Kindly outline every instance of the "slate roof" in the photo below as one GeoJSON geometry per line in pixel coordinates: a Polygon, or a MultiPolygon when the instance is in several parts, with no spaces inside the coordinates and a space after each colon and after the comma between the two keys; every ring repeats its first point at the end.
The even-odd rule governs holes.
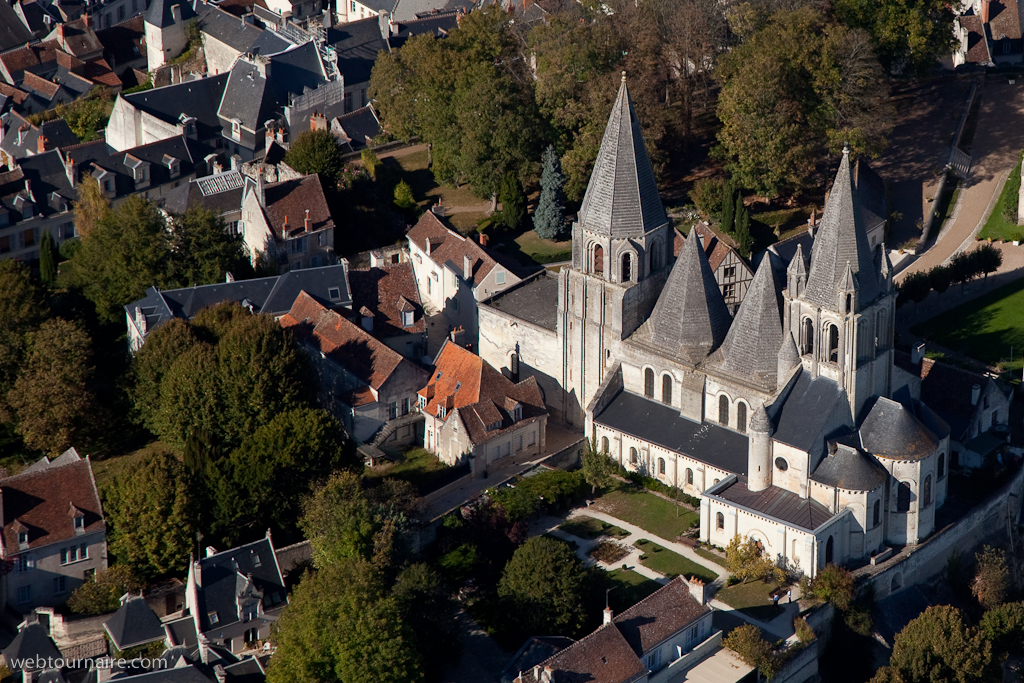
{"type": "Polygon", "coordinates": [[[777,381],[781,382],[788,378],[788,373],[801,364],[801,359],[793,336],[791,332],[783,332],[784,339],[778,353],[777,372],[777,381]]]}
{"type": "Polygon", "coordinates": [[[34,549],[78,537],[74,528],[74,507],[84,515],[84,533],[103,532],[105,528],[103,513],[89,458],[81,459],[72,448],[55,461],[42,460],[19,475],[0,479],[0,497],[2,501],[3,537],[6,557],[19,553],[18,532],[14,526],[28,527],[28,548],[34,549]]]}
{"type": "Polygon", "coordinates": [[[559,636],[534,636],[527,640],[501,672],[500,683],[520,683],[515,680],[521,672],[530,670],[535,666],[548,659],[575,642],[570,638],[559,636]]]}
{"type": "Polygon", "coordinates": [[[559,286],[558,276],[545,269],[536,275],[495,295],[486,302],[487,305],[513,316],[552,331],[556,331],[557,319],[557,301],[559,286]]]}
{"type": "Polygon", "coordinates": [[[187,176],[195,171],[197,163],[201,163],[205,155],[213,151],[207,144],[182,136],[176,136],[119,152],[101,139],[64,149],[66,158],[74,160],[75,172],[79,175],[101,169],[113,174],[115,196],[123,196],[137,191],[132,169],[138,160],[149,164],[148,189],[156,188],[187,176]],[[179,160],[179,175],[172,176],[166,161],[167,156],[179,160]]]}
{"type": "Polygon", "coordinates": [[[181,667],[166,669],[160,669],[138,674],[131,675],[130,679],[133,683],[137,681],[143,683],[211,683],[211,679],[202,673],[196,666],[190,664],[181,667]]]}
{"type": "Polygon", "coordinates": [[[845,149],[814,242],[806,288],[801,298],[826,309],[835,310],[838,304],[837,290],[849,263],[859,288],[859,302],[862,309],[882,292],[875,260],[867,241],[863,216],[859,208],[860,197],[855,189],[850,165],[848,149],[845,149]]]}
{"type": "Polygon", "coordinates": [[[694,622],[710,611],[710,607],[697,601],[690,592],[685,580],[681,577],[676,577],[664,586],[630,608],[614,618],[613,622],[619,629],[635,653],[640,656],[648,652],[671,636],[694,622]]]}
{"type": "MultiPolygon", "coordinates": [[[[585,681],[589,683],[630,683],[646,678],[647,668],[637,656],[615,624],[605,624],[592,633],[561,651],[541,664],[541,668],[550,667],[556,672],[554,681],[585,681]]],[[[522,683],[540,683],[534,676],[534,668],[522,672],[522,683]]]]}
{"type": "Polygon", "coordinates": [[[186,21],[190,19],[198,16],[192,7],[192,4],[186,0],[151,0],[148,8],[145,14],[145,22],[158,28],[166,28],[174,24],[174,19],[172,13],[172,7],[176,5],[180,7],[180,17],[182,21],[186,21]]]}
{"type": "Polygon", "coordinates": [[[159,619],[142,596],[129,595],[119,608],[103,625],[105,630],[118,650],[122,650],[135,646],[162,640],[165,638],[165,632],[159,619]]]}
{"type": "Polygon", "coordinates": [[[773,438],[780,442],[806,452],[812,451],[819,443],[829,425],[829,417],[838,403],[847,401],[846,394],[834,380],[820,376],[812,379],[810,373],[801,369],[796,378],[782,394],[776,404],[781,406],[773,416],[774,431],[773,438]]]}
{"type": "Polygon", "coordinates": [[[993,392],[999,392],[998,386],[989,377],[927,358],[917,365],[911,363],[910,355],[897,349],[894,353],[894,363],[904,371],[921,378],[920,400],[937,413],[947,424],[953,435],[957,439],[968,431],[977,409],[971,402],[972,387],[977,384],[982,387],[982,397],[993,392]]]}
{"type": "Polygon", "coordinates": [[[352,293],[352,311],[358,311],[365,306],[373,316],[373,335],[382,338],[426,332],[426,324],[411,262],[405,262],[363,270],[350,270],[348,274],[352,293]],[[407,327],[403,326],[402,310],[410,305],[413,311],[413,324],[407,327]]]}
{"type": "Polygon", "coordinates": [[[380,133],[380,123],[372,106],[369,104],[346,114],[336,117],[335,122],[343,134],[343,139],[347,141],[353,151],[358,151],[368,146],[369,142],[380,133]]]}
{"type": "Polygon", "coordinates": [[[248,657],[239,661],[226,665],[224,669],[227,676],[227,683],[264,683],[266,676],[265,668],[257,657],[248,657]]]}
{"type": "Polygon", "coordinates": [[[47,39],[56,39],[62,48],[72,55],[81,58],[89,58],[93,54],[102,52],[102,46],[91,24],[87,23],[85,16],[80,18],[58,25],[47,39]]]}
{"type": "Polygon", "coordinates": [[[939,444],[937,436],[914,416],[911,411],[901,404],[885,397],[878,396],[860,428],[861,443],[865,450],[879,457],[895,460],[918,460],[932,455],[939,444]]]}
{"type": "MultiPolygon", "coordinates": [[[[197,6],[200,30],[210,36],[236,50],[241,54],[252,53],[251,47],[266,31],[226,11],[219,6],[211,3],[199,2],[197,6]]],[[[276,52],[287,48],[290,44],[277,38],[281,46],[276,52]]],[[[271,54],[266,51],[260,54],[271,54]]]]}
{"type": "Polygon", "coordinates": [[[783,340],[782,326],[778,299],[770,259],[763,259],[734,318],[724,342],[709,360],[723,371],[746,382],[752,382],[769,393],[776,390],[779,362],[779,355],[783,340]]]}
{"type": "Polygon", "coordinates": [[[668,219],[663,207],[632,100],[623,77],[617,98],[613,106],[586,192],[579,213],[579,223],[586,230],[618,239],[643,234],[668,223],[668,219]]]}
{"type": "Polygon", "coordinates": [[[711,495],[716,496],[755,513],[774,518],[811,532],[834,516],[824,505],[810,498],[803,498],[798,494],[773,485],[759,492],[752,492],[747,488],[746,477],[738,478],[721,490],[711,495]]]}
{"type": "Polygon", "coordinates": [[[270,609],[272,604],[270,599],[275,593],[280,600],[273,605],[283,605],[287,599],[283,578],[280,573],[271,541],[265,538],[260,540],[200,559],[197,570],[201,572],[201,586],[199,592],[199,619],[201,632],[225,628],[240,620],[237,598],[241,584],[246,584],[246,577],[251,575],[255,589],[263,594],[265,609],[270,609]],[[215,625],[210,623],[210,613],[217,613],[218,619],[215,625]]]}
{"type": "Polygon", "coordinates": [[[310,233],[322,230],[333,229],[335,226],[318,174],[312,174],[300,178],[266,185],[264,190],[265,204],[264,210],[268,223],[276,238],[281,238],[286,229],[289,236],[300,234],[304,231],[305,212],[309,210],[310,233]]]}
{"type": "Polygon", "coordinates": [[[283,328],[292,330],[297,336],[321,353],[335,361],[350,374],[374,389],[378,389],[404,364],[413,365],[399,353],[374,337],[360,326],[346,319],[337,312],[328,309],[304,292],[298,297],[289,312],[280,318],[280,323],[283,328]]]}
{"type": "Polygon", "coordinates": [[[812,480],[833,487],[851,491],[872,491],[885,484],[887,474],[872,457],[857,448],[853,448],[845,444],[836,444],[834,453],[829,453],[819,464],[811,476],[812,480]]]}
{"type": "Polygon", "coordinates": [[[387,51],[388,47],[381,33],[379,18],[375,16],[365,19],[346,23],[327,29],[327,44],[335,49],[338,57],[337,66],[345,81],[346,87],[369,82],[371,70],[380,51],[387,51]]]}
{"type": "Polygon", "coordinates": [[[7,2],[0,2],[0,52],[12,49],[30,42],[33,38],[31,33],[21,20],[11,5],[7,2]]]}
{"type": "Polygon", "coordinates": [[[724,340],[728,332],[731,319],[699,239],[687,239],[658,299],[649,321],[653,343],[675,355],[679,355],[692,364],[700,362],[724,340]]]}
{"type": "Polygon", "coordinates": [[[77,197],[77,192],[71,188],[58,149],[19,160],[19,169],[5,173],[0,173],[0,212],[6,212],[10,223],[13,224],[25,218],[23,211],[25,204],[23,200],[27,198],[26,181],[30,183],[34,209],[33,218],[40,216],[49,216],[69,210],[71,200],[77,197]]]}
{"type": "Polygon", "coordinates": [[[599,413],[594,416],[594,422],[703,462],[725,471],[745,474],[747,466],[748,436],[711,423],[699,423],[680,415],[677,409],[637,395],[622,391],[599,413]]]}
{"type": "Polygon", "coordinates": [[[20,667],[15,667],[14,662],[29,659],[56,659],[62,656],[48,635],[43,625],[38,622],[33,622],[20,627],[17,634],[9,646],[2,651],[5,661],[12,671],[20,671],[20,667]]]}
{"type": "Polygon", "coordinates": [[[97,32],[97,36],[104,49],[103,53],[105,58],[115,69],[120,66],[138,60],[145,60],[146,56],[145,45],[145,21],[143,15],[138,15],[123,22],[97,32]]]}
{"type": "Polygon", "coordinates": [[[182,113],[182,102],[188,102],[189,106],[187,114],[196,118],[199,139],[208,139],[221,136],[222,124],[217,114],[227,81],[230,76],[230,72],[120,96],[135,107],[166,122],[177,124],[182,113]]]}
{"type": "Polygon", "coordinates": [[[161,199],[163,208],[170,213],[183,214],[191,206],[198,205],[216,214],[221,215],[240,210],[244,187],[244,179],[239,171],[233,170],[192,180],[167,191],[161,199]]]}
{"type": "MultiPolygon", "coordinates": [[[[454,10],[438,10],[427,15],[412,19],[402,20],[398,15],[393,15],[392,20],[397,20],[397,24],[392,29],[387,41],[392,50],[399,48],[412,36],[426,34],[430,34],[437,38],[446,37],[458,24],[458,13],[454,10]]],[[[410,3],[400,2],[398,6],[400,11],[410,3]]]]}
{"type": "Polygon", "coordinates": [[[64,119],[55,119],[43,122],[38,126],[31,125],[28,120],[12,111],[9,121],[9,126],[6,134],[0,143],[0,147],[16,159],[38,153],[38,139],[41,134],[46,138],[46,149],[51,150],[58,147],[62,148],[77,145],[79,141],[64,119]],[[21,140],[19,145],[19,131],[21,140]]]}
{"type": "Polygon", "coordinates": [[[254,131],[259,130],[264,122],[272,118],[275,106],[271,97],[265,97],[268,81],[261,75],[258,67],[240,58],[231,68],[222,100],[218,109],[218,116],[228,121],[238,118],[244,127],[254,131]]]}

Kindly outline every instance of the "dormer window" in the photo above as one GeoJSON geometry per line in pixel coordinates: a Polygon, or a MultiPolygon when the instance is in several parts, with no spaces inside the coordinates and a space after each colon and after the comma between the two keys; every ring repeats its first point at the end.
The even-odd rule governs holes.
{"type": "Polygon", "coordinates": [[[18,532],[18,540],[19,548],[24,548],[28,546],[29,540],[29,535],[27,530],[23,530],[18,532]]]}
{"type": "Polygon", "coordinates": [[[519,422],[522,418],[522,406],[518,403],[513,409],[511,413],[513,422],[519,422]]]}
{"type": "Polygon", "coordinates": [[[445,407],[442,405],[438,405],[436,414],[438,418],[444,419],[445,417],[445,407]]]}
{"type": "Polygon", "coordinates": [[[73,518],[74,529],[79,533],[83,531],[85,527],[84,520],[84,516],[78,515],[73,518]]]}
{"type": "Polygon", "coordinates": [[[219,623],[219,616],[217,612],[209,612],[208,615],[209,623],[212,625],[219,623]]]}
{"type": "Polygon", "coordinates": [[[418,396],[418,405],[421,409],[422,408],[426,407],[427,403],[427,400],[425,396],[418,396]]]}
{"type": "Polygon", "coordinates": [[[414,323],[414,316],[413,311],[402,311],[402,323],[403,327],[411,327],[414,323]]]}
{"type": "Polygon", "coordinates": [[[259,555],[254,553],[253,558],[253,566],[256,567],[260,567],[261,565],[261,559],[259,555]]]}
{"type": "Polygon", "coordinates": [[[240,140],[241,128],[241,123],[240,119],[234,118],[231,123],[232,137],[236,140],[240,140]]]}

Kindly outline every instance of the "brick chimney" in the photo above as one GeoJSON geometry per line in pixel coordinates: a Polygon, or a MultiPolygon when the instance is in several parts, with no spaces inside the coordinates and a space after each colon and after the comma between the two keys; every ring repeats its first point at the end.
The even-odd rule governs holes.
{"type": "Polygon", "coordinates": [[[77,184],[77,178],[74,166],[74,159],[69,155],[67,155],[65,163],[65,168],[67,177],[69,184],[72,188],[75,188],[77,184]]]}
{"type": "Polygon", "coordinates": [[[309,209],[305,209],[304,226],[304,232],[310,232],[311,226],[311,222],[309,216],[309,209]]]}
{"type": "Polygon", "coordinates": [[[286,239],[288,236],[288,217],[285,215],[282,227],[282,237],[286,239]]]}
{"type": "Polygon", "coordinates": [[[47,151],[48,147],[47,148],[48,139],[41,132],[37,139],[37,152],[40,153],[47,151]]]}
{"type": "Polygon", "coordinates": [[[468,255],[464,255],[463,272],[464,279],[468,281],[472,278],[472,261],[468,255]]]}
{"type": "Polygon", "coordinates": [[[315,111],[310,118],[310,130],[318,130],[327,131],[327,118],[322,114],[315,111]]]}
{"type": "Polygon", "coordinates": [[[85,27],[91,27],[92,23],[92,18],[90,14],[86,13],[83,17],[83,22],[85,27]]]}
{"type": "Polygon", "coordinates": [[[990,7],[990,0],[981,0],[981,19],[984,25],[989,23],[990,7]]]}
{"type": "Polygon", "coordinates": [[[488,237],[485,233],[480,233],[479,237],[480,245],[486,247],[488,244],[488,237]]]}

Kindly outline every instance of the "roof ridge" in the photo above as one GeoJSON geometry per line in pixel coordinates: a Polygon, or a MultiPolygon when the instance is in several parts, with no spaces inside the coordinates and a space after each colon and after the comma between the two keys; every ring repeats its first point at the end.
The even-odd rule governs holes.
{"type": "Polygon", "coordinates": [[[777,381],[779,351],[784,341],[781,318],[770,258],[763,258],[739,307],[721,347],[723,369],[748,376],[752,372],[754,381],[770,385],[773,390],[777,381]],[[770,381],[773,374],[776,381],[770,381]]]}
{"type": "MultiPolygon", "coordinates": [[[[613,619],[613,624],[633,610],[639,607],[656,596],[664,590],[674,584],[682,584],[685,580],[682,575],[678,575],[652,593],[625,610],[613,619]]],[[[687,595],[689,595],[689,590],[687,586],[687,595]]]]}
{"type": "Polygon", "coordinates": [[[32,471],[25,470],[15,475],[11,475],[0,480],[0,486],[4,485],[8,482],[15,479],[32,477],[45,474],[71,466],[89,462],[88,457],[55,465],[53,464],[58,458],[51,459],[46,467],[32,471]]]}

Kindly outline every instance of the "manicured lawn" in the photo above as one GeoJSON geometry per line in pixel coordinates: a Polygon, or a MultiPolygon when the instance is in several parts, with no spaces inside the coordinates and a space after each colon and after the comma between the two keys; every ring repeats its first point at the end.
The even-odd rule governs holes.
{"type": "Polygon", "coordinates": [[[461,212],[448,215],[445,217],[460,234],[465,235],[471,235],[475,241],[477,238],[475,234],[477,229],[478,223],[487,216],[486,211],[472,211],[468,212],[461,212]]]}
{"type": "Polygon", "coordinates": [[[947,219],[955,206],[960,192],[961,186],[959,179],[952,177],[947,180],[947,189],[942,196],[936,199],[939,203],[936,207],[932,230],[934,235],[938,235],[947,219]],[[949,183],[953,183],[952,192],[949,192],[949,183]]]}
{"type": "Polygon", "coordinates": [[[592,540],[602,536],[615,536],[624,537],[630,535],[627,531],[611,524],[586,516],[579,516],[560,525],[559,529],[583,539],[592,540]]]}
{"type": "Polygon", "coordinates": [[[681,534],[699,522],[699,513],[677,505],[640,489],[631,487],[615,489],[601,496],[596,503],[597,509],[641,528],[664,539],[673,541],[681,534]]]}
{"type": "Polygon", "coordinates": [[[401,177],[408,182],[413,191],[414,198],[425,207],[435,203],[440,199],[442,204],[448,206],[470,206],[484,204],[487,200],[482,199],[473,194],[468,183],[458,187],[437,184],[432,173],[427,166],[427,151],[424,149],[411,154],[393,157],[401,168],[401,177]]]}
{"type": "MultiPolygon", "coordinates": [[[[758,580],[741,583],[720,590],[715,597],[730,606],[743,612],[756,619],[768,621],[782,613],[782,608],[774,606],[769,594],[780,586],[779,585],[758,580]]],[[[784,595],[779,602],[785,602],[784,595]]]]}
{"type": "Polygon", "coordinates": [[[528,230],[515,239],[520,251],[535,262],[539,264],[551,263],[569,260],[572,256],[572,245],[571,240],[559,241],[546,240],[542,239],[532,230],[528,230]]]}
{"type": "Polygon", "coordinates": [[[1009,241],[1024,239],[1024,226],[1018,226],[1015,219],[1020,183],[1020,162],[1018,158],[1018,163],[1011,170],[1002,192],[989,218],[980,233],[979,238],[1009,241]],[[1015,220],[1007,221],[1004,214],[1008,206],[1015,220]]]}
{"type": "Polygon", "coordinates": [[[696,576],[708,584],[718,578],[718,574],[678,554],[645,539],[640,539],[634,545],[644,553],[641,557],[641,564],[670,578],[681,575],[689,577],[696,576]]]}
{"type": "Polygon", "coordinates": [[[403,462],[391,463],[365,469],[365,475],[371,482],[387,477],[391,477],[407,481],[413,484],[421,496],[438,489],[468,473],[468,467],[453,468],[445,464],[427,450],[420,448],[414,448],[405,453],[403,462]]]}
{"type": "Polygon", "coordinates": [[[694,552],[702,557],[711,561],[727,569],[728,567],[726,559],[712,552],[702,548],[693,548],[694,552]]]}
{"type": "Polygon", "coordinates": [[[632,570],[616,569],[605,574],[615,586],[609,595],[609,603],[617,612],[625,610],[651,594],[660,588],[661,584],[632,570]]]}
{"type": "Polygon", "coordinates": [[[1013,363],[1004,369],[1009,370],[1021,368],[1021,355],[1024,350],[1024,280],[1017,280],[939,316],[914,327],[913,332],[928,340],[933,340],[949,348],[990,365],[1010,360],[1011,347],[1013,347],[1013,363]]]}

